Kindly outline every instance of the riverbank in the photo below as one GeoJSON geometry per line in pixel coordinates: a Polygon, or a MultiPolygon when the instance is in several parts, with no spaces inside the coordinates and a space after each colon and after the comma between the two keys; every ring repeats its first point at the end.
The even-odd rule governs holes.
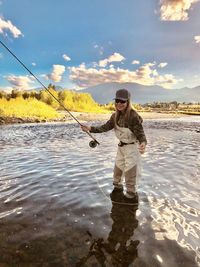
{"type": "MultiPolygon", "coordinates": [[[[45,120],[47,119],[31,118],[27,118],[7,117],[0,117],[0,125],[9,124],[33,123],[56,122],[71,122],[75,120],[66,112],[62,112],[60,113],[64,116],[62,118],[56,119],[51,119],[45,120]]],[[[111,115],[111,113],[101,114],[96,113],[76,112],[71,112],[72,115],[80,121],[83,122],[98,120],[102,120],[103,121],[109,119],[111,115]]],[[[170,113],[150,112],[138,112],[140,116],[144,119],[154,119],[171,118],[175,118],[189,116],[191,115],[184,114],[170,113]]]]}
{"type": "Polygon", "coordinates": [[[48,119],[31,118],[27,118],[11,117],[2,117],[1,115],[0,120],[0,125],[13,124],[31,123],[39,123],[58,121],[66,121],[62,118],[63,119],[50,119],[46,120],[48,119]]]}

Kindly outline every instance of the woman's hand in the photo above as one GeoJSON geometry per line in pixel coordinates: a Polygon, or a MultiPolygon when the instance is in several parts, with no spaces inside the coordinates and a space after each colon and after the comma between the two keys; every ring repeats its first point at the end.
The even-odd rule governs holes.
{"type": "Polygon", "coordinates": [[[146,144],[147,143],[143,142],[141,143],[140,143],[138,148],[140,153],[143,154],[144,154],[146,146],[146,144]]]}
{"type": "Polygon", "coordinates": [[[85,132],[90,132],[91,128],[90,126],[82,125],[81,124],[81,129],[85,132]]]}

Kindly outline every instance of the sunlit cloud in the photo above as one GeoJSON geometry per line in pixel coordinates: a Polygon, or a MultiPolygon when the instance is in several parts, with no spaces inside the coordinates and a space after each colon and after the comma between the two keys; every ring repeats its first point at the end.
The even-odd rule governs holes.
{"type": "Polygon", "coordinates": [[[135,65],[139,65],[140,63],[140,61],[138,60],[133,60],[131,64],[135,65]]]}
{"type": "Polygon", "coordinates": [[[199,36],[195,36],[194,39],[197,44],[200,44],[200,34],[199,36]]]}
{"type": "Polygon", "coordinates": [[[9,83],[17,89],[20,90],[26,90],[31,88],[30,85],[31,84],[35,82],[29,77],[27,76],[20,76],[10,75],[5,77],[9,83]]]}
{"type": "Polygon", "coordinates": [[[65,61],[71,61],[71,59],[68,55],[64,54],[62,55],[64,56],[62,56],[65,61]]]}
{"type": "Polygon", "coordinates": [[[99,66],[102,67],[106,67],[107,64],[113,62],[120,62],[126,59],[122,56],[122,55],[118,53],[114,53],[114,54],[107,58],[99,61],[99,66]]]}
{"type": "Polygon", "coordinates": [[[0,18],[0,34],[4,34],[7,35],[7,33],[5,32],[9,31],[10,31],[10,33],[14,36],[12,37],[17,38],[24,35],[22,33],[16,26],[14,26],[10,20],[6,20],[8,21],[4,20],[1,16],[0,18]]]}
{"type": "Polygon", "coordinates": [[[60,82],[62,78],[62,75],[65,71],[65,66],[61,65],[53,65],[53,69],[52,73],[47,75],[47,77],[51,80],[55,82],[60,82]]]}
{"type": "Polygon", "coordinates": [[[102,67],[107,67],[105,66],[109,63],[107,59],[103,59],[105,60],[100,60],[99,62],[99,66],[102,67]]]}
{"type": "Polygon", "coordinates": [[[161,20],[168,21],[185,21],[189,19],[188,13],[194,3],[198,2],[200,0],[160,0],[161,5],[160,10],[160,12],[161,20]]]}
{"type": "Polygon", "coordinates": [[[113,82],[124,83],[130,82],[134,82],[145,85],[160,85],[166,88],[170,88],[181,80],[176,79],[172,74],[166,74],[162,75],[157,72],[156,66],[157,66],[155,62],[151,63],[147,63],[139,67],[136,71],[132,71],[125,69],[119,68],[115,68],[111,65],[109,69],[102,68],[98,69],[92,68],[86,68],[85,64],[81,64],[80,66],[76,67],[69,67],[70,74],[69,78],[78,86],[83,88],[97,85],[97,84],[113,82]]]}
{"type": "Polygon", "coordinates": [[[169,64],[165,62],[161,63],[158,65],[158,67],[163,68],[169,64]]]}

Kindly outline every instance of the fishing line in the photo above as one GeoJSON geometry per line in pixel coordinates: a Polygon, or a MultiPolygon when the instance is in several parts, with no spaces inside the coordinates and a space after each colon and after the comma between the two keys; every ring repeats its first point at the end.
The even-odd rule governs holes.
{"type": "MultiPolygon", "coordinates": [[[[60,102],[59,99],[56,98],[42,82],[28,69],[25,65],[10,49],[0,40],[1,45],[19,62],[29,73],[30,75],[34,77],[39,84],[54,98],[67,113],[81,126],[83,126],[82,125],[76,117],[60,102]]],[[[93,148],[100,144],[91,134],[88,130],[86,133],[92,138],[92,141],[89,142],[89,146],[92,148],[93,148]]]]}

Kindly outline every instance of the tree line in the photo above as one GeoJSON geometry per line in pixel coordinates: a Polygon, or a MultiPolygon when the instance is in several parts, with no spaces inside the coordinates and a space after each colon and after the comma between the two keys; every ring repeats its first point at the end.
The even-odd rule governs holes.
{"type": "Polygon", "coordinates": [[[62,104],[63,105],[68,109],[72,111],[92,111],[97,112],[101,110],[102,108],[99,104],[94,101],[92,97],[89,93],[80,93],[77,91],[70,90],[64,89],[66,90],[57,91],[54,85],[50,84],[49,85],[47,89],[51,94],[48,93],[47,90],[43,89],[39,91],[34,90],[28,91],[12,90],[9,94],[4,91],[0,91],[0,98],[6,99],[8,101],[11,99],[23,98],[25,100],[32,98],[32,99],[36,99],[39,101],[41,101],[57,110],[62,110],[63,109],[62,104]],[[60,105],[61,102],[62,105],[60,105]]]}

